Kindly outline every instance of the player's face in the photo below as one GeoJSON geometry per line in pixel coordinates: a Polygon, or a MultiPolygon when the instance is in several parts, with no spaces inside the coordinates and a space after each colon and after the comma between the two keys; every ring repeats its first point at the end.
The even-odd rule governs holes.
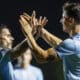
{"type": "Polygon", "coordinates": [[[8,28],[3,28],[1,33],[1,37],[3,44],[4,47],[8,48],[12,48],[12,44],[14,39],[11,34],[8,28]]]}
{"type": "Polygon", "coordinates": [[[74,23],[72,21],[73,19],[67,16],[67,15],[66,11],[63,11],[62,17],[60,21],[62,23],[63,27],[63,31],[69,33],[70,33],[71,29],[72,30],[74,23]]]}

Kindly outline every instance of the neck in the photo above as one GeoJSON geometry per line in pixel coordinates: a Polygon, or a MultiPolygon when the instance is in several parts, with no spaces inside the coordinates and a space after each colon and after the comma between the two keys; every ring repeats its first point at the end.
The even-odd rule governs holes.
{"type": "Polygon", "coordinates": [[[21,64],[21,67],[25,69],[26,68],[30,65],[28,64],[21,64]]]}
{"type": "Polygon", "coordinates": [[[7,44],[6,41],[2,40],[0,40],[0,47],[4,48],[8,48],[11,49],[12,47],[12,45],[11,44],[7,44]]]}
{"type": "Polygon", "coordinates": [[[0,40],[0,47],[5,48],[7,48],[7,46],[5,46],[0,40]]]}
{"type": "Polygon", "coordinates": [[[70,31],[69,35],[72,36],[78,33],[80,33],[80,25],[76,25],[75,28],[70,31]]]}
{"type": "Polygon", "coordinates": [[[0,44],[0,47],[9,49],[13,48],[11,46],[3,45],[5,44],[0,44]]]}

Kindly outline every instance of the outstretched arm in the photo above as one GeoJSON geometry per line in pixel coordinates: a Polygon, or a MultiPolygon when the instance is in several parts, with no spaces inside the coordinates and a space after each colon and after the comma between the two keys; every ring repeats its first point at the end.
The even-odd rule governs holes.
{"type": "Polygon", "coordinates": [[[56,53],[55,49],[54,48],[50,48],[46,50],[42,49],[36,42],[32,34],[32,29],[29,24],[24,18],[23,16],[19,17],[21,18],[20,21],[21,24],[23,29],[25,30],[23,31],[27,34],[25,34],[29,41],[32,47],[31,48],[35,53],[38,57],[40,59],[43,61],[44,60],[46,60],[51,56],[56,60],[60,59],[59,58],[56,53]],[[26,30],[26,28],[27,28],[27,29],[26,30]]]}
{"type": "MultiPolygon", "coordinates": [[[[47,21],[46,17],[42,18],[41,16],[39,19],[40,20],[37,20],[35,11],[34,10],[32,18],[31,16],[30,16],[26,13],[23,14],[24,18],[29,22],[30,21],[34,22],[29,24],[32,26],[34,25],[33,29],[35,29],[36,32],[36,29],[38,33],[39,31],[39,36],[41,36],[48,44],[52,46],[56,46],[60,44],[62,41],[62,40],[49,32],[45,29],[43,28],[46,24],[48,20],[47,21]],[[37,21],[39,22],[36,22],[37,21]]],[[[33,31],[34,31],[35,30],[33,30],[33,31]]]]}
{"type": "MultiPolygon", "coordinates": [[[[47,23],[47,19],[42,19],[43,22],[42,23],[38,23],[37,19],[35,17],[35,12],[33,12],[31,18],[28,17],[30,16],[25,15],[25,12],[23,16],[25,17],[24,18],[29,22],[27,23],[30,23],[32,31],[33,36],[34,34],[35,36],[35,39],[38,39],[39,36],[35,35],[35,33],[36,35],[36,29],[35,31],[36,28],[34,27],[41,25],[44,27],[44,25],[42,25],[47,23]]],[[[21,54],[27,49],[28,45],[24,43],[27,41],[27,42],[31,48],[32,46],[27,38],[27,36],[25,40],[24,40],[15,47],[12,49],[12,54],[10,55],[14,58],[18,57],[20,54],[21,54]]],[[[26,36],[24,31],[22,27],[22,30],[25,36],[26,36]]],[[[24,25],[23,24],[23,26],[24,26],[24,25]]]]}
{"type": "Polygon", "coordinates": [[[42,28],[41,37],[50,45],[54,47],[58,45],[62,42],[62,40],[54,35],[47,31],[46,29],[42,28]]]}
{"type": "Polygon", "coordinates": [[[11,53],[11,57],[15,59],[16,58],[21,55],[21,54],[27,50],[28,46],[26,43],[27,39],[25,39],[22,41],[17,45],[13,48],[12,47],[11,53]]]}

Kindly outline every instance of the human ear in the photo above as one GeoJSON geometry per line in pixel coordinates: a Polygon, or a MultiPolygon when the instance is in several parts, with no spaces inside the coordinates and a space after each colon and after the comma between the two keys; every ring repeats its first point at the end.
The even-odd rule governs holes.
{"type": "Polygon", "coordinates": [[[74,18],[69,18],[68,21],[69,24],[71,25],[75,24],[75,22],[74,18]]]}

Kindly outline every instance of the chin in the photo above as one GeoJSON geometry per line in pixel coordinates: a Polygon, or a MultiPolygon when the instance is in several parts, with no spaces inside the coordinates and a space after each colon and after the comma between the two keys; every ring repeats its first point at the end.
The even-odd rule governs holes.
{"type": "Polygon", "coordinates": [[[8,45],[8,48],[11,49],[12,49],[12,45],[8,45]]]}
{"type": "Polygon", "coordinates": [[[67,30],[65,29],[62,30],[65,32],[67,32],[67,30]]]}
{"type": "Polygon", "coordinates": [[[12,47],[10,46],[7,48],[12,49],[12,47]]]}
{"type": "Polygon", "coordinates": [[[63,31],[67,33],[69,32],[69,30],[65,28],[63,28],[63,31]]]}

